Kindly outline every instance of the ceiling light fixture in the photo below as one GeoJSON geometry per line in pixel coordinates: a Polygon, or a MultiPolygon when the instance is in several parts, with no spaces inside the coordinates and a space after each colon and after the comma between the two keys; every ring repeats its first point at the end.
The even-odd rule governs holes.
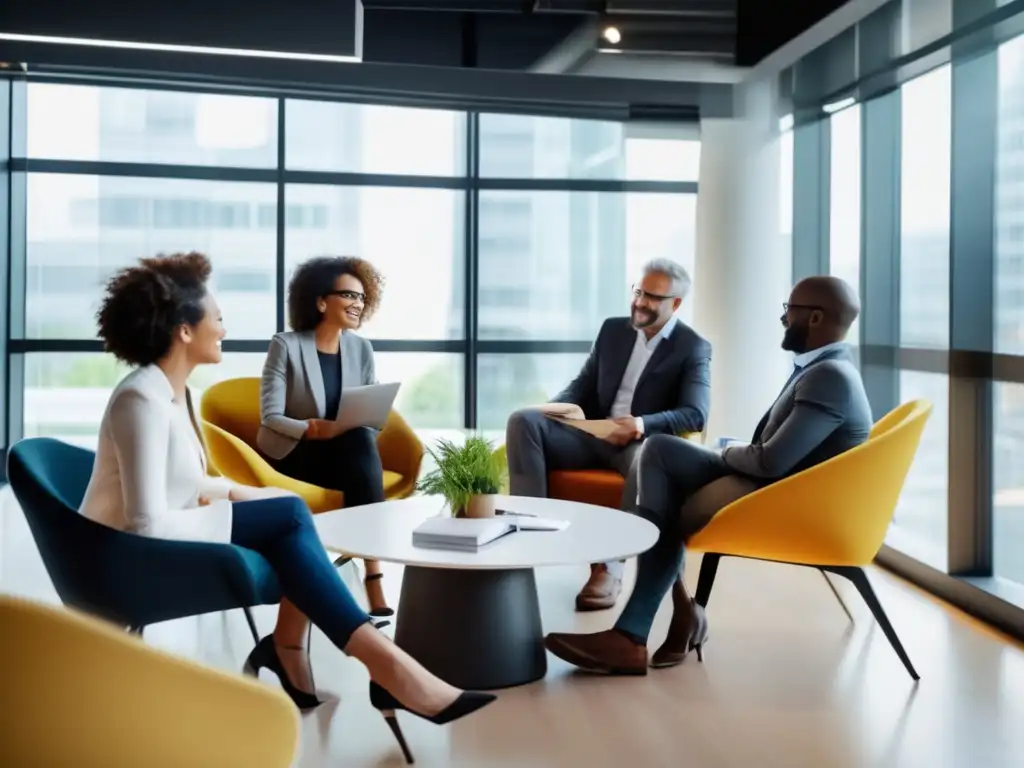
{"type": "Polygon", "coordinates": [[[230,49],[217,47],[91,39],[9,33],[0,33],[0,41],[71,45],[168,52],[234,56],[248,56],[264,58],[341,63],[361,63],[361,57],[356,56],[319,54],[241,49],[230,49]]]}
{"type": "Polygon", "coordinates": [[[852,97],[847,97],[834,102],[823,105],[822,110],[829,114],[833,114],[856,104],[856,98],[852,97]]]}
{"type": "Polygon", "coordinates": [[[603,30],[602,35],[605,41],[616,46],[621,40],[621,34],[618,28],[614,26],[608,26],[603,30]]]}

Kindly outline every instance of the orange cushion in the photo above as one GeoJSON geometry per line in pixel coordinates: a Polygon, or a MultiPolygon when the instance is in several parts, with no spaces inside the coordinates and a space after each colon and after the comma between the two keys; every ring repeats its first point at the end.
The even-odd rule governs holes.
{"type": "Polygon", "coordinates": [[[589,470],[555,471],[548,473],[548,497],[619,509],[624,485],[624,478],[613,470],[601,469],[587,469],[589,470]]]}

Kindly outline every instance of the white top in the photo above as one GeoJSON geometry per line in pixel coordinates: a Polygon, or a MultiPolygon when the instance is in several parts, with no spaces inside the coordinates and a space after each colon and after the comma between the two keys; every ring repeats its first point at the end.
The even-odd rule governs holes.
{"type": "Polygon", "coordinates": [[[510,512],[527,513],[541,517],[570,521],[569,527],[562,531],[521,531],[505,536],[475,552],[465,552],[414,547],[412,541],[413,531],[426,519],[442,512],[445,502],[438,496],[416,496],[401,500],[394,500],[314,515],[314,523],[326,548],[358,557],[418,566],[463,569],[515,569],[612,561],[637,555],[653,546],[658,536],[658,529],[647,520],[622,511],[580,503],[552,499],[496,496],[496,507],[510,512]]]}
{"type": "MultiPolygon", "coordinates": [[[[643,372],[661,341],[671,334],[677,321],[673,318],[649,341],[642,330],[637,330],[634,346],[626,368],[621,380],[609,414],[612,419],[631,415],[632,403],[636,387],[643,372]]],[[[637,417],[637,428],[642,434],[644,430],[642,417],[637,417]]]]}
{"type": "Polygon", "coordinates": [[[159,538],[226,543],[230,541],[232,526],[232,505],[228,498],[231,485],[226,479],[207,476],[205,456],[185,403],[175,403],[171,383],[157,365],[136,369],[123,379],[112,393],[100,425],[98,448],[91,477],[80,510],[85,516],[116,529],[159,538]],[[208,506],[198,506],[200,494],[212,501],[208,506]]]}

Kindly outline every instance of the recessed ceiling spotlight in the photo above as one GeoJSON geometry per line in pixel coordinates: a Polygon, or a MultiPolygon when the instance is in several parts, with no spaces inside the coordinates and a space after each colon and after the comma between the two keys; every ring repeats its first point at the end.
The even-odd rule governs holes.
{"type": "Polygon", "coordinates": [[[618,28],[614,26],[608,26],[603,30],[602,37],[609,43],[614,45],[619,43],[621,40],[621,34],[618,28]]]}

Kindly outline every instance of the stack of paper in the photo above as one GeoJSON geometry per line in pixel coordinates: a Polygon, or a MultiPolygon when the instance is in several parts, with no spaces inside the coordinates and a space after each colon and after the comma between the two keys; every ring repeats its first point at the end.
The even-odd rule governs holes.
{"type": "Polygon", "coordinates": [[[465,551],[475,551],[501,537],[517,530],[517,526],[511,522],[500,518],[471,518],[434,517],[428,519],[413,531],[413,545],[419,547],[465,551]]]}
{"type": "Polygon", "coordinates": [[[568,527],[569,522],[543,518],[520,516],[512,514],[504,514],[494,518],[467,518],[433,517],[428,519],[413,531],[413,545],[417,547],[463,551],[476,551],[506,535],[518,531],[560,531],[568,527]]]}

